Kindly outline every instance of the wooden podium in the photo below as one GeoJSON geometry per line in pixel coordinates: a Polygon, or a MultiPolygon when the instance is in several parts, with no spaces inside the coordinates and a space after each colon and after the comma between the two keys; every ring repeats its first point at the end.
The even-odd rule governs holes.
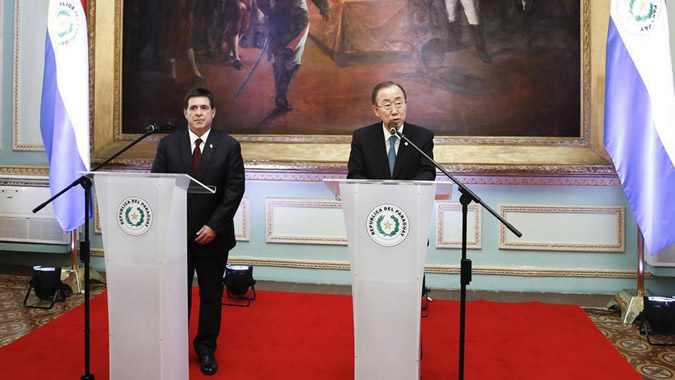
{"type": "Polygon", "coordinates": [[[216,192],[184,174],[90,172],[94,180],[103,237],[108,298],[110,379],[170,379],[183,380],[189,378],[188,365],[187,258],[187,192],[211,193],[216,192]]]}
{"type": "Polygon", "coordinates": [[[335,195],[341,198],[347,234],[352,283],[355,348],[355,380],[400,380],[420,379],[420,329],[422,285],[433,204],[436,192],[436,183],[431,181],[323,180],[335,195]]]}

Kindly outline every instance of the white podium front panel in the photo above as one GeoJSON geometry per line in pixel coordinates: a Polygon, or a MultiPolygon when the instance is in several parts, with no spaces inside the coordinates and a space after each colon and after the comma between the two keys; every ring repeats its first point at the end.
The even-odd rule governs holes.
{"type": "Polygon", "coordinates": [[[105,254],[109,316],[110,354],[110,379],[188,379],[188,367],[187,272],[187,246],[186,187],[187,181],[179,175],[150,175],[146,177],[136,174],[114,173],[94,173],[97,199],[100,212],[105,254]]]}
{"type": "Polygon", "coordinates": [[[436,187],[434,182],[347,181],[339,183],[347,232],[351,268],[355,342],[355,379],[373,380],[419,379],[421,301],[422,285],[433,203],[436,187]]]}

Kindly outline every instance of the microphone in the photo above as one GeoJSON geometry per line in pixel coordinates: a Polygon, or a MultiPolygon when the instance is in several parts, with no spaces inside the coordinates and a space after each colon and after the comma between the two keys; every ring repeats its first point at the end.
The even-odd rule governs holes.
{"type": "Polygon", "coordinates": [[[389,130],[389,133],[392,135],[397,135],[397,124],[394,122],[390,122],[388,126],[389,130]]]}
{"type": "Polygon", "coordinates": [[[145,132],[149,132],[151,133],[167,131],[173,129],[174,125],[172,122],[157,122],[149,125],[145,128],[145,132]]]}

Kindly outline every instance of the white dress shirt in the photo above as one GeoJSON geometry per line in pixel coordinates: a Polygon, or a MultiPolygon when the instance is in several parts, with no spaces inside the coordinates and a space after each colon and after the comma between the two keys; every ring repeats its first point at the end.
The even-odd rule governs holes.
{"type": "MultiPolygon", "coordinates": [[[[390,147],[390,142],[389,138],[392,136],[390,133],[388,128],[382,123],[383,132],[385,143],[385,150],[388,154],[390,147]]],[[[401,138],[397,136],[397,138],[395,144],[395,150],[396,154],[398,154],[401,138]]],[[[398,129],[398,133],[402,133],[404,127],[403,123],[398,129]]]]}
{"type": "Polygon", "coordinates": [[[197,139],[201,139],[203,141],[202,142],[199,147],[200,149],[200,153],[203,153],[205,144],[208,138],[209,132],[210,134],[210,129],[203,134],[202,136],[198,136],[190,130],[188,129],[190,141],[190,149],[191,155],[193,151],[194,153],[195,143],[197,139]]]}

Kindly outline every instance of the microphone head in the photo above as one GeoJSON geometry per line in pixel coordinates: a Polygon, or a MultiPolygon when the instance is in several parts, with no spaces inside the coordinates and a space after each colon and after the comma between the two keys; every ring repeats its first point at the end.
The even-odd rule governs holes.
{"type": "Polygon", "coordinates": [[[397,130],[398,128],[396,123],[394,122],[390,122],[388,126],[389,132],[392,135],[396,135],[397,130]]]}
{"type": "Polygon", "coordinates": [[[147,126],[145,130],[147,132],[156,132],[167,131],[171,130],[174,126],[175,125],[171,122],[157,122],[147,126]]]}

